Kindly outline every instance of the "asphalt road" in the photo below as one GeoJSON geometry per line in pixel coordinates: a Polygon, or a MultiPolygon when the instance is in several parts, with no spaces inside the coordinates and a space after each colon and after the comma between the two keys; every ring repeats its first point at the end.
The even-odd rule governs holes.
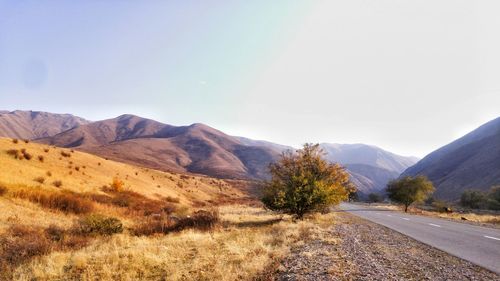
{"type": "Polygon", "coordinates": [[[454,222],[448,220],[422,216],[406,214],[404,212],[385,210],[379,209],[364,205],[342,203],[340,206],[342,210],[387,227],[413,238],[419,241],[466,260],[500,274],[500,229],[495,229],[472,225],[466,223],[454,222]]]}

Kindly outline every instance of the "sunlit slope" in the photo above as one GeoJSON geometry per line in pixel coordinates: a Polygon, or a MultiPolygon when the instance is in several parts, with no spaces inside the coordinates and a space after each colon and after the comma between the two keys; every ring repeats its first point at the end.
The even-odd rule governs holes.
{"type": "Polygon", "coordinates": [[[232,186],[240,183],[204,177],[163,172],[155,170],[137,167],[132,165],[116,162],[85,153],[36,143],[26,143],[20,140],[15,144],[12,139],[0,138],[0,183],[8,188],[22,185],[27,186],[42,187],[47,189],[97,193],[102,192],[103,186],[109,186],[115,177],[124,182],[125,189],[137,192],[153,199],[160,197],[172,197],[179,198],[181,204],[190,205],[208,204],[212,202],[216,202],[222,198],[237,198],[246,197],[245,193],[232,186]],[[26,159],[25,155],[32,158],[30,160],[26,159]],[[57,188],[58,182],[62,184],[57,188]]]}

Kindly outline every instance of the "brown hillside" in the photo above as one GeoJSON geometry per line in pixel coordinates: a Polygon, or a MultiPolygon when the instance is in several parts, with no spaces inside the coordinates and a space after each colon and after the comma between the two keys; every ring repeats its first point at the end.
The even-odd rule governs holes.
{"type": "Polygon", "coordinates": [[[0,111],[0,137],[8,137],[26,139],[34,139],[52,136],[80,125],[88,124],[90,121],[68,114],[56,114],[44,112],[32,111],[15,111],[11,112],[5,111],[0,111]]]}
{"type": "Polygon", "coordinates": [[[116,118],[80,126],[54,136],[38,140],[38,142],[63,147],[74,148],[116,160],[140,165],[165,171],[190,172],[225,178],[262,178],[266,176],[266,167],[281,152],[275,148],[246,145],[238,138],[227,135],[220,131],[202,124],[176,127],[131,115],[124,115],[116,118]]]}

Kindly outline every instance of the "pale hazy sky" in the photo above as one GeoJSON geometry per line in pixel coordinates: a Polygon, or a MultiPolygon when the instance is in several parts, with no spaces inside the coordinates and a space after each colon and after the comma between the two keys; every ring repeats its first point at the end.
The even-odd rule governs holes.
{"type": "Polygon", "coordinates": [[[421,0],[267,1],[46,1],[0,0],[0,110],[29,109],[78,115],[91,120],[110,118],[127,112],[176,125],[202,122],[231,134],[296,146],[306,142],[367,143],[404,155],[422,156],[500,115],[500,1],[421,0]]]}

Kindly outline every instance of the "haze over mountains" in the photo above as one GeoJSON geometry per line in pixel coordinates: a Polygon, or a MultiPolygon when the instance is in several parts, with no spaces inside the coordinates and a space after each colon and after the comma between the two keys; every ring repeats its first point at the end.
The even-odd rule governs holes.
{"type": "Polygon", "coordinates": [[[429,154],[413,166],[404,171],[403,175],[425,175],[433,182],[436,188],[435,197],[446,199],[458,199],[463,191],[467,189],[472,189],[487,190],[494,185],[500,185],[500,117],[481,126],[475,130],[447,145],[429,154]]]}
{"type": "MultiPolygon", "coordinates": [[[[277,159],[282,151],[293,148],[288,146],[240,137],[231,136],[208,126],[199,123],[188,126],[174,126],[132,115],[125,115],[106,120],[91,122],[74,116],[36,112],[25,112],[17,111],[13,113],[2,112],[2,115],[24,116],[22,123],[10,121],[20,119],[4,118],[3,128],[9,128],[0,130],[0,136],[11,137],[23,137],[34,139],[38,142],[64,147],[70,147],[119,161],[131,163],[166,171],[187,172],[203,174],[216,177],[233,178],[261,179],[266,177],[268,164],[277,159]],[[30,127],[34,132],[30,135],[30,127]]],[[[381,192],[389,180],[398,177],[401,172],[416,162],[417,158],[400,156],[373,146],[362,144],[330,144],[324,143],[320,146],[325,150],[327,159],[333,162],[339,162],[346,166],[362,196],[372,192],[381,192]]]]}

